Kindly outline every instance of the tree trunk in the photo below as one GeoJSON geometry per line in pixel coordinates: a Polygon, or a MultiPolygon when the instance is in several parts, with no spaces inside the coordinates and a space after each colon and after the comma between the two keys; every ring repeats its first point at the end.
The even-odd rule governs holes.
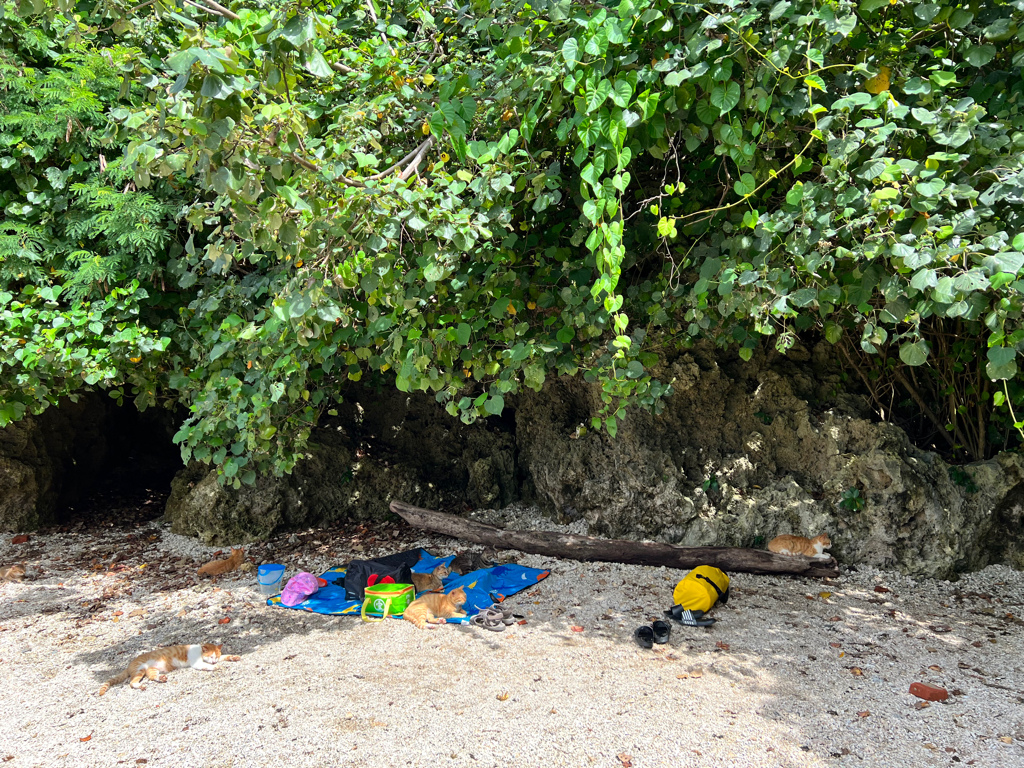
{"type": "Polygon", "coordinates": [[[823,559],[779,555],[765,550],[728,547],[682,547],[661,543],[606,539],[587,536],[541,531],[517,531],[498,528],[453,515],[417,507],[395,500],[390,503],[391,510],[416,527],[499,549],[515,549],[524,552],[584,561],[603,561],[687,569],[702,565],[711,565],[728,572],[742,572],[760,574],[791,574],[812,577],[835,577],[839,575],[838,565],[833,558],[823,559]]]}

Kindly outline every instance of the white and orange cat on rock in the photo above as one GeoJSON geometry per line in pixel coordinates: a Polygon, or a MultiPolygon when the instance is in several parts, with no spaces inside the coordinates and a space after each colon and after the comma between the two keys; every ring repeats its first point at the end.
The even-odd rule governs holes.
{"type": "Polygon", "coordinates": [[[831,547],[831,542],[828,534],[821,534],[810,539],[802,536],[787,534],[782,534],[770,541],[768,545],[769,550],[778,554],[811,557],[817,559],[827,559],[832,556],[823,551],[831,547]]]}
{"type": "Polygon", "coordinates": [[[239,661],[241,657],[236,655],[221,655],[221,645],[207,644],[197,645],[178,645],[161,648],[138,656],[129,663],[127,670],[112,678],[102,685],[98,693],[101,697],[113,685],[129,680],[132,688],[145,690],[142,680],[147,677],[150,681],[167,682],[166,673],[178,668],[189,666],[204,671],[216,671],[218,661],[239,661]]]}

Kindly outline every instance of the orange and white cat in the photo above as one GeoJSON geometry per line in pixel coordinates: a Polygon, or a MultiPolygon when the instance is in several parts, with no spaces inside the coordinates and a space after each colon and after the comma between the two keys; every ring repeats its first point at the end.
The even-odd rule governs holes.
{"type": "Polygon", "coordinates": [[[239,567],[242,563],[244,552],[244,548],[232,548],[230,556],[227,559],[215,560],[208,562],[199,568],[198,573],[200,577],[206,575],[213,577],[222,575],[239,567]]]}
{"type": "Polygon", "coordinates": [[[113,685],[129,680],[131,688],[144,689],[142,682],[144,678],[158,682],[167,682],[166,674],[174,669],[188,666],[205,671],[216,671],[218,661],[239,661],[241,657],[236,655],[221,655],[221,645],[203,644],[201,645],[178,645],[161,648],[138,656],[129,663],[126,671],[112,678],[102,685],[98,693],[101,697],[113,685]]]}
{"type": "Polygon", "coordinates": [[[6,568],[0,568],[0,583],[12,581],[16,581],[20,582],[24,577],[26,573],[26,566],[23,564],[16,564],[6,568]]]}
{"type": "Polygon", "coordinates": [[[425,590],[434,591],[443,587],[442,580],[451,574],[449,570],[444,564],[439,564],[431,573],[412,573],[412,579],[415,590],[418,593],[425,590]]]}
{"type": "Polygon", "coordinates": [[[776,553],[786,555],[796,555],[810,557],[817,559],[827,559],[832,556],[822,551],[831,547],[831,542],[828,534],[821,534],[811,539],[801,536],[786,534],[782,534],[770,541],[768,545],[769,550],[776,553]]]}
{"type": "Polygon", "coordinates": [[[443,624],[447,618],[463,617],[468,614],[460,608],[466,601],[467,597],[463,588],[459,587],[447,594],[432,592],[426,594],[413,601],[404,611],[403,618],[421,629],[427,628],[427,624],[443,624]]]}

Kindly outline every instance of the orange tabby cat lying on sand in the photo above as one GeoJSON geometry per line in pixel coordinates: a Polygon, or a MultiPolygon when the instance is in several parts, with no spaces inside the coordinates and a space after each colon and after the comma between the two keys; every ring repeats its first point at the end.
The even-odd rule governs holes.
{"type": "Polygon", "coordinates": [[[0,569],[0,583],[11,581],[16,581],[20,582],[24,577],[26,573],[26,566],[23,564],[17,564],[9,567],[0,569]]]}
{"type": "Polygon", "coordinates": [[[404,611],[403,618],[411,622],[419,628],[427,628],[427,624],[443,624],[447,618],[466,616],[468,614],[460,608],[466,601],[467,597],[463,588],[459,587],[447,594],[430,592],[414,600],[404,611]]]}
{"type": "Polygon", "coordinates": [[[236,655],[221,655],[222,645],[204,644],[202,645],[178,645],[160,648],[137,657],[130,662],[126,671],[112,678],[102,685],[98,693],[101,697],[113,685],[129,680],[132,688],[145,690],[141,680],[147,677],[150,681],[167,682],[166,673],[178,668],[188,666],[205,671],[215,671],[218,660],[239,661],[241,657],[236,655]]]}
{"type": "Polygon", "coordinates": [[[773,552],[786,555],[798,555],[810,557],[817,559],[827,559],[832,556],[822,551],[831,547],[831,541],[827,534],[821,534],[811,539],[797,535],[783,534],[774,538],[768,545],[768,549],[773,552]]]}
{"type": "Polygon", "coordinates": [[[244,552],[244,548],[232,548],[230,556],[226,559],[209,561],[198,569],[198,574],[200,577],[207,575],[213,577],[222,575],[239,567],[242,563],[244,552]]]}

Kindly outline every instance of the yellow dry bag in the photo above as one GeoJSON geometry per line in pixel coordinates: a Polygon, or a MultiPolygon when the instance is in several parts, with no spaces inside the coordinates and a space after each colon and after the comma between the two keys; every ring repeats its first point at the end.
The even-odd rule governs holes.
{"type": "Polygon", "coordinates": [[[695,610],[706,613],[719,601],[727,604],[729,593],[729,577],[720,569],[710,566],[699,566],[687,574],[676,586],[673,593],[673,602],[686,610],[695,610]]]}

